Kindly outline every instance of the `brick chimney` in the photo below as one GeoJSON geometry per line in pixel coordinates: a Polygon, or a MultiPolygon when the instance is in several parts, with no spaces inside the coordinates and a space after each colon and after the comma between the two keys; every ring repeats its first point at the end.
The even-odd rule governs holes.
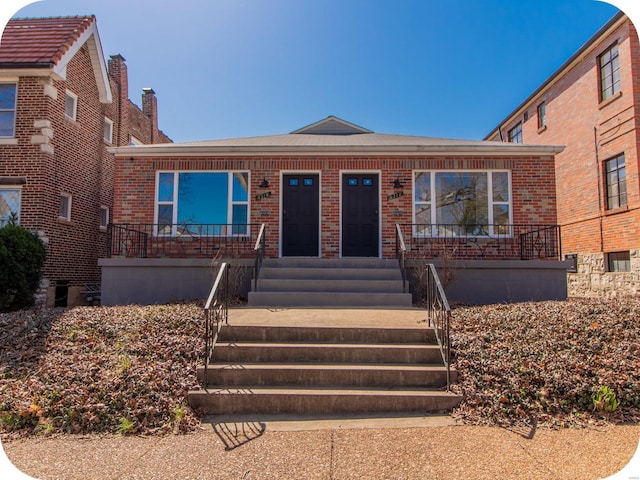
{"type": "Polygon", "coordinates": [[[128,72],[125,58],[121,54],[111,55],[108,64],[109,77],[116,83],[117,89],[116,95],[114,95],[114,100],[118,118],[112,119],[115,123],[114,140],[115,146],[128,145],[129,143],[128,133],[129,128],[128,87],[128,72]]]}
{"type": "Polygon", "coordinates": [[[157,98],[153,89],[148,87],[143,89],[142,104],[142,111],[150,119],[151,137],[151,143],[155,143],[159,141],[158,116],[157,98]]]}

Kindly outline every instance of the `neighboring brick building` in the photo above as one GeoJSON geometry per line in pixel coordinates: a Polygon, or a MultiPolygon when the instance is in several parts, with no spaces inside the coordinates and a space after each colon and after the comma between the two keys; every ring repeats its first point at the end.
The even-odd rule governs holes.
{"type": "MultiPolygon", "coordinates": [[[[163,257],[201,257],[205,268],[219,249],[231,256],[250,256],[261,224],[266,225],[266,257],[313,257],[323,259],[353,257],[396,258],[396,226],[401,227],[409,256],[420,260],[449,255],[459,260],[488,260],[557,259],[554,157],[563,147],[527,145],[378,134],[332,116],[289,134],[198,142],[116,148],[115,199],[111,255],[118,258],[102,260],[103,274],[109,266],[169,267],[169,262],[157,262],[163,257]]],[[[136,280],[136,285],[110,297],[110,302],[137,301],[132,291],[149,282],[136,280]]],[[[159,280],[161,270],[155,267],[152,279],[159,280]]],[[[109,274],[115,279],[132,274],[109,274]]],[[[123,290],[125,282],[112,287],[123,290]]]]}
{"type": "Polygon", "coordinates": [[[114,156],[107,149],[112,146],[166,142],[171,142],[158,128],[156,99],[153,90],[145,88],[142,111],[128,100],[127,65],[120,55],[113,56],[106,66],[94,16],[84,17],[10,19],[0,41],[0,226],[13,214],[17,216],[18,222],[27,229],[38,232],[47,247],[43,286],[47,288],[47,305],[83,303],[85,284],[101,282],[97,259],[105,253],[107,228],[113,209],[114,156]]]}
{"type": "Polygon", "coordinates": [[[614,17],[485,138],[495,140],[566,145],[565,151],[556,155],[556,174],[558,217],[562,230],[562,250],[565,255],[576,260],[576,272],[568,273],[568,291],[571,296],[614,296],[640,293],[640,187],[638,154],[640,115],[640,47],[636,30],[626,15],[619,13],[614,17]]]}

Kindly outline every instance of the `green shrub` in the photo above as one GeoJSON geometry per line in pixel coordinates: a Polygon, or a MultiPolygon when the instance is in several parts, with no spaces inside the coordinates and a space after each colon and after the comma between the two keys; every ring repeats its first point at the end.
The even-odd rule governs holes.
{"type": "Polygon", "coordinates": [[[17,225],[10,223],[0,229],[0,311],[11,311],[31,307],[34,303],[34,295],[39,286],[42,268],[45,258],[45,249],[43,243],[36,235],[17,225]]]}

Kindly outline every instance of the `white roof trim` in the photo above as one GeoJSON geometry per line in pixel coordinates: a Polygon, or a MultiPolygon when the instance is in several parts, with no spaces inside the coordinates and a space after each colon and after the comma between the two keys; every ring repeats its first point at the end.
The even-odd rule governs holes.
{"type": "Polygon", "coordinates": [[[91,24],[69,48],[53,68],[53,73],[62,79],[66,79],[66,68],[69,62],[82,47],[86,43],[89,50],[92,66],[99,92],[99,98],[102,103],[112,103],[112,94],[109,81],[107,65],[104,56],[100,39],[97,28],[97,24],[95,19],[91,24]]]}

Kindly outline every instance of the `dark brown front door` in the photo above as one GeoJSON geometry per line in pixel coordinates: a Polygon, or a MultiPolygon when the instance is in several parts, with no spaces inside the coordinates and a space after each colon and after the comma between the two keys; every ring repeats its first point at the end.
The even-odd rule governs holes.
{"type": "Polygon", "coordinates": [[[379,179],[378,174],[348,174],[343,174],[342,181],[342,257],[379,257],[379,179]]]}
{"type": "Polygon", "coordinates": [[[318,256],[319,252],[319,174],[288,174],[283,176],[283,183],[282,240],[282,256],[318,256]]]}

